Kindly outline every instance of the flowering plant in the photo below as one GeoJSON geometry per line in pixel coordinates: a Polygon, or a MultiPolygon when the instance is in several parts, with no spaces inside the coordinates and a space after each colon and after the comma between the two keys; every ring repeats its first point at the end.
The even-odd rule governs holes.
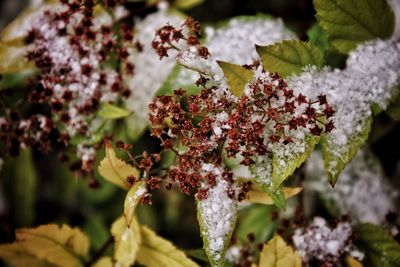
{"type": "Polygon", "coordinates": [[[313,0],[317,21],[307,33],[308,41],[302,41],[278,19],[265,15],[235,17],[226,22],[202,28],[199,22],[181,12],[199,5],[203,1],[121,1],[63,0],[34,3],[2,31],[0,42],[0,129],[0,172],[6,178],[0,189],[12,188],[10,207],[16,206],[15,211],[5,211],[14,221],[9,228],[27,227],[40,222],[40,227],[17,229],[14,243],[0,245],[0,258],[11,266],[155,266],[379,266],[399,266],[400,257],[398,208],[395,203],[399,196],[394,181],[388,181],[379,158],[365,146],[383,138],[397,126],[400,76],[399,6],[396,1],[376,0],[354,0],[355,8],[349,2],[337,0],[313,0]],[[36,192],[62,199],[58,205],[68,207],[66,215],[34,219],[36,192]],[[172,238],[184,251],[150,229],[156,228],[167,236],[177,229],[191,234],[172,238]],[[55,177],[41,184],[37,174],[47,173],[55,177]],[[82,229],[66,225],[44,224],[52,221],[65,221],[82,229]],[[202,249],[188,249],[194,244],[202,249]],[[73,173],[79,180],[70,179],[73,173]]]}

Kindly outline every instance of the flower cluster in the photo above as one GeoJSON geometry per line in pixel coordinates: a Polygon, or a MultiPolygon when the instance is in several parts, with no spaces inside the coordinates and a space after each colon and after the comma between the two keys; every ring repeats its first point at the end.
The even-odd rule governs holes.
{"type": "Polygon", "coordinates": [[[317,216],[308,227],[304,229],[296,229],[296,230],[293,236],[293,241],[297,251],[305,262],[310,264],[314,262],[319,266],[329,267],[340,266],[341,261],[347,254],[357,258],[362,257],[362,254],[354,249],[352,243],[352,231],[351,224],[347,221],[338,222],[335,226],[329,226],[326,220],[317,216]]]}
{"type": "Polygon", "coordinates": [[[334,120],[335,128],[331,133],[326,136],[326,143],[329,148],[337,157],[330,159],[327,163],[327,170],[332,173],[335,173],[342,159],[352,148],[352,142],[367,132],[369,127],[368,124],[372,114],[371,105],[375,105],[384,111],[389,105],[391,100],[395,98],[397,93],[397,86],[400,82],[400,43],[394,39],[388,40],[376,40],[367,42],[360,44],[357,48],[350,52],[346,62],[346,68],[342,70],[325,67],[322,71],[313,67],[309,68],[305,68],[303,73],[298,76],[292,76],[288,82],[295,91],[299,90],[311,96],[322,93],[326,94],[328,100],[336,111],[334,120]]]}
{"type": "MultiPolygon", "coordinates": [[[[270,152],[268,144],[279,143],[286,144],[292,142],[290,131],[302,128],[311,134],[319,136],[323,131],[330,131],[334,127],[331,121],[325,123],[324,120],[331,117],[334,111],[327,102],[325,96],[320,95],[317,100],[313,101],[302,95],[295,95],[283,79],[276,74],[272,74],[268,79],[257,78],[249,84],[248,92],[239,98],[235,98],[226,92],[220,95],[220,89],[214,86],[209,88],[205,87],[199,95],[187,95],[185,91],[181,89],[175,90],[173,96],[158,96],[149,106],[150,112],[149,117],[153,135],[161,139],[164,148],[173,150],[179,158],[179,165],[170,170],[169,175],[172,181],[178,182],[184,192],[189,193],[192,189],[201,187],[198,196],[207,196],[202,191],[215,186],[217,181],[215,175],[204,168],[210,164],[214,166],[222,166],[224,153],[229,157],[242,156],[241,164],[248,166],[254,163],[253,156],[262,156],[270,152]],[[182,147],[180,152],[174,147],[182,147]]],[[[228,171],[222,171],[223,180],[232,181],[232,174],[228,171]]],[[[240,195],[246,191],[245,185],[237,197],[241,199],[240,195]]],[[[204,84],[205,78],[201,77],[198,84],[204,84]]]]}
{"type": "Polygon", "coordinates": [[[227,251],[226,256],[227,261],[231,262],[234,267],[246,267],[250,266],[255,263],[258,257],[257,256],[263,248],[263,243],[256,243],[256,237],[254,233],[250,233],[246,235],[247,240],[241,240],[237,237],[233,236],[230,242],[230,245],[227,251]]]}
{"type": "MultiPolygon", "coordinates": [[[[78,1],[63,1],[60,7],[46,9],[36,20],[26,35],[25,40],[28,48],[26,57],[35,63],[40,72],[38,78],[31,81],[31,87],[27,97],[31,104],[48,107],[51,112],[47,117],[41,114],[25,119],[19,110],[9,110],[5,114],[18,114],[19,124],[15,122],[11,115],[3,118],[2,126],[6,131],[1,131],[7,136],[2,136],[11,151],[17,150],[17,142],[23,147],[38,143],[43,153],[51,149],[48,138],[50,132],[55,131],[59,137],[58,141],[65,145],[69,144],[71,138],[77,136],[90,137],[101,122],[96,117],[96,113],[102,103],[112,103],[120,97],[128,97],[130,92],[122,82],[122,75],[123,71],[130,75],[134,75],[134,64],[126,63],[123,69],[111,67],[111,55],[116,55],[119,62],[124,62],[129,55],[128,47],[135,45],[132,27],[125,25],[120,25],[120,31],[117,35],[112,28],[112,20],[98,19],[94,13],[94,1],[90,0],[78,1]],[[10,122],[17,129],[9,129],[10,122]]],[[[77,154],[82,160],[82,168],[89,171],[94,160],[94,153],[90,147],[78,149],[77,154]]],[[[106,1],[109,5],[114,6],[117,1],[106,1]]],[[[102,16],[107,16],[106,10],[102,11],[102,16]]]]}
{"type": "Polygon", "coordinates": [[[5,116],[0,118],[0,140],[6,144],[8,152],[11,156],[18,156],[21,147],[33,147],[44,153],[48,152],[51,147],[51,136],[54,126],[52,121],[50,118],[43,115],[33,115],[26,119],[22,119],[17,112],[7,112],[5,116]],[[14,122],[18,121],[18,123],[14,122]]]}
{"type": "Polygon", "coordinates": [[[268,147],[269,143],[279,143],[288,144],[294,141],[290,131],[301,129],[307,131],[313,135],[318,136],[323,132],[329,132],[335,127],[331,120],[324,122],[333,116],[334,110],[328,103],[325,95],[319,95],[316,100],[311,100],[301,94],[295,95],[292,89],[290,89],[284,79],[283,79],[276,74],[268,75],[263,74],[258,77],[248,85],[248,89],[247,94],[239,98],[227,121],[227,125],[224,128],[228,138],[228,145],[226,149],[229,156],[235,156],[239,153],[244,159],[241,163],[247,166],[254,163],[252,157],[257,155],[262,156],[268,152],[268,147]]]}
{"type": "MultiPolygon", "coordinates": [[[[77,134],[85,135],[90,134],[87,116],[93,114],[102,102],[112,102],[120,95],[129,95],[129,91],[124,89],[119,73],[103,66],[108,59],[108,55],[114,51],[122,61],[129,56],[126,46],[117,43],[116,37],[111,30],[111,25],[102,25],[94,22],[92,1],[81,2],[68,3],[68,9],[61,12],[46,11],[40,19],[38,25],[29,31],[25,41],[33,44],[28,52],[28,58],[34,61],[41,70],[40,84],[31,92],[30,101],[44,103],[50,103],[53,112],[58,115],[58,120],[66,125],[66,134],[73,136],[77,134]]],[[[133,39],[132,30],[127,27],[121,27],[121,35],[123,40],[130,43],[133,39]]],[[[133,71],[134,66],[129,66],[128,71],[133,71]]]]}
{"type": "Polygon", "coordinates": [[[161,59],[168,56],[168,51],[171,49],[180,50],[177,46],[182,41],[186,43],[190,47],[196,47],[198,55],[206,60],[210,55],[209,51],[205,46],[201,46],[199,39],[201,36],[200,28],[200,24],[196,21],[189,17],[184,22],[179,29],[169,24],[165,25],[156,31],[156,36],[152,42],[152,46],[155,50],[161,59]]]}

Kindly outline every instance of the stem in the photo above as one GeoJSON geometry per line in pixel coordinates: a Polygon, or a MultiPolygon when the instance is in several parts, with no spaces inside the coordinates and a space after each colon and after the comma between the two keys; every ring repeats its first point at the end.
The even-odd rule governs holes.
{"type": "Polygon", "coordinates": [[[89,267],[93,265],[105,252],[108,248],[114,241],[114,240],[113,236],[110,236],[109,238],[102,246],[91,258],[88,262],[85,263],[84,267],[89,267]]]}

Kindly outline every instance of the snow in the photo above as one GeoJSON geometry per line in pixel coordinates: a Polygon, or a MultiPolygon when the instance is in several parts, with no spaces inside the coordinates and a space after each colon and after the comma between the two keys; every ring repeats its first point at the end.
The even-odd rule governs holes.
{"type": "MultiPolygon", "coordinates": [[[[386,109],[391,100],[396,94],[396,86],[400,84],[400,43],[393,40],[376,40],[359,45],[355,50],[350,53],[347,62],[347,67],[343,70],[325,68],[319,71],[314,67],[307,67],[303,73],[298,76],[291,77],[288,83],[296,92],[300,92],[311,98],[313,98],[322,93],[327,95],[328,102],[333,106],[336,112],[334,118],[335,129],[331,133],[327,134],[327,142],[329,147],[332,148],[332,153],[338,158],[344,157],[349,150],[350,143],[356,136],[360,135],[367,124],[367,119],[372,115],[371,104],[375,103],[382,109],[386,109]]],[[[330,164],[329,169],[333,171],[339,162],[333,161],[330,164]]]]}
{"type": "MultiPolygon", "coordinates": [[[[205,45],[209,50],[212,56],[208,61],[203,61],[203,65],[207,62],[208,68],[213,71],[214,79],[218,81],[223,79],[223,73],[216,60],[224,61],[240,65],[251,64],[253,60],[259,58],[255,48],[255,44],[262,45],[269,45],[283,40],[292,39],[296,39],[296,36],[285,27],[281,19],[263,18],[256,18],[251,20],[241,17],[230,19],[227,25],[218,29],[211,27],[205,27],[206,37],[205,45]]],[[[181,86],[188,86],[193,85],[198,78],[198,74],[190,69],[182,69],[177,79],[177,83],[181,86]]]]}
{"type": "Polygon", "coordinates": [[[386,214],[390,211],[394,211],[396,207],[396,199],[399,195],[398,191],[390,185],[384,174],[383,169],[378,160],[368,150],[360,150],[356,157],[353,159],[340,175],[337,183],[333,189],[329,184],[324,169],[324,164],[322,158],[321,153],[315,152],[307,162],[306,167],[306,183],[305,188],[322,194],[323,198],[331,203],[338,208],[341,214],[350,214],[353,222],[380,224],[385,221],[386,214]]]}
{"type": "Polygon", "coordinates": [[[129,127],[129,131],[141,133],[147,126],[147,121],[148,105],[152,100],[156,92],[161,86],[176,63],[173,55],[160,61],[159,57],[151,46],[156,30],[168,23],[177,27],[182,23],[182,18],[168,14],[166,8],[149,15],[143,20],[138,22],[136,27],[137,31],[136,38],[143,46],[143,51],[139,53],[131,50],[131,55],[127,60],[135,65],[135,75],[124,77],[124,82],[132,92],[130,97],[124,102],[127,109],[135,113],[130,118],[129,127]]]}
{"type": "Polygon", "coordinates": [[[292,238],[296,249],[299,254],[305,262],[315,259],[325,261],[329,259],[334,263],[338,263],[342,255],[344,255],[353,251],[351,244],[352,229],[349,222],[339,222],[334,228],[329,226],[326,220],[320,217],[315,217],[310,225],[304,229],[300,228],[296,229],[292,238]]]}
{"type": "Polygon", "coordinates": [[[237,210],[237,202],[228,196],[227,191],[230,187],[227,181],[223,180],[221,175],[222,171],[217,167],[208,166],[212,164],[205,164],[202,170],[208,170],[211,168],[215,170],[214,173],[217,177],[217,182],[216,186],[210,189],[206,198],[198,202],[199,211],[201,215],[202,235],[205,236],[208,241],[209,252],[212,258],[216,261],[221,259],[226,242],[230,242],[227,239],[230,235],[234,227],[237,210]]]}

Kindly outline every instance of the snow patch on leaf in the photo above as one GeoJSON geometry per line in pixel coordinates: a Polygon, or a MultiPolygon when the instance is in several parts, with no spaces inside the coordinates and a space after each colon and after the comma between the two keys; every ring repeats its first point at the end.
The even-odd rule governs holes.
{"type": "Polygon", "coordinates": [[[213,266],[223,266],[226,250],[230,240],[232,232],[235,226],[237,213],[237,201],[228,197],[227,190],[229,189],[229,185],[227,181],[219,179],[215,187],[210,189],[206,198],[198,202],[198,218],[200,225],[206,251],[212,265],[213,266]]]}
{"type": "Polygon", "coordinates": [[[325,156],[327,167],[327,171],[330,175],[330,181],[334,184],[339,173],[346,163],[351,160],[357,150],[365,141],[369,132],[368,121],[372,114],[371,105],[374,104],[385,110],[390,102],[397,94],[396,86],[400,84],[400,43],[392,40],[377,40],[359,45],[355,50],[351,52],[347,61],[347,67],[343,70],[325,68],[319,72],[315,67],[307,68],[301,75],[292,77],[288,83],[296,92],[300,92],[312,98],[322,93],[327,95],[328,101],[334,108],[336,112],[334,118],[335,129],[330,133],[325,135],[323,145],[326,151],[325,156]]]}

